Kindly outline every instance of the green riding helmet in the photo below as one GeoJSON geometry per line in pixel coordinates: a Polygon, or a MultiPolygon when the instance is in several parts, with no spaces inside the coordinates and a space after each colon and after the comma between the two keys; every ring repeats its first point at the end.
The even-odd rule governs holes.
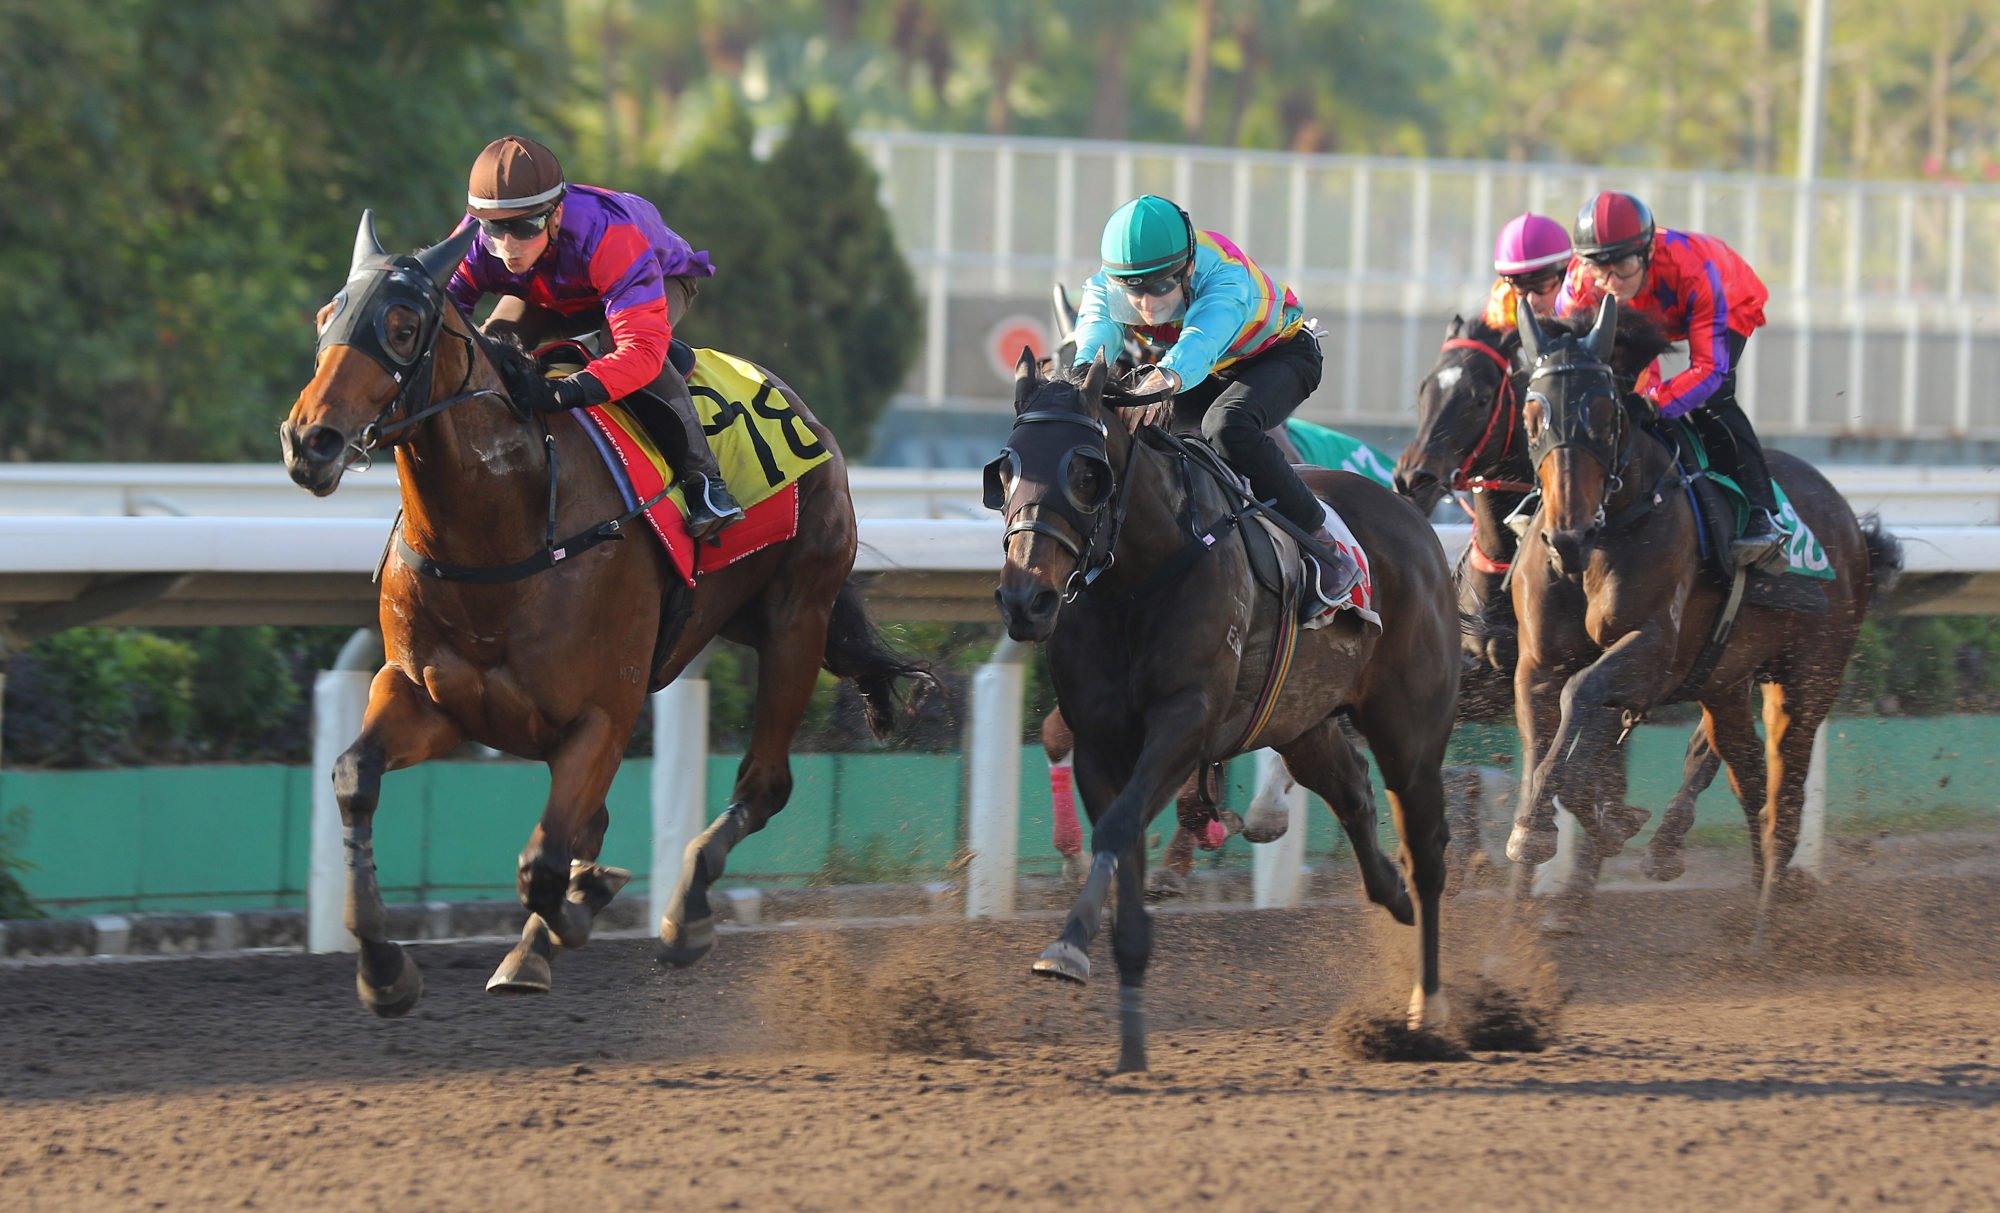
{"type": "Polygon", "coordinates": [[[1121,206],[1109,219],[1103,233],[1100,252],[1105,274],[1118,278],[1141,278],[1176,268],[1192,256],[1195,248],[1194,230],[1186,213],[1172,201],[1155,195],[1144,195],[1121,206]]]}

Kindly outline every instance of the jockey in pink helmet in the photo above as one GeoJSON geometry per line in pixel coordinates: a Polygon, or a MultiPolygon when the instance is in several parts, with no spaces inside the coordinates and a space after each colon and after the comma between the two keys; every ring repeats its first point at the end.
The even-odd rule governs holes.
{"type": "Polygon", "coordinates": [[[1493,267],[1499,276],[1492,289],[1483,319],[1489,327],[1511,331],[1516,325],[1516,299],[1526,297],[1537,315],[1552,315],[1557,295],[1572,257],[1570,237],[1562,224],[1545,216],[1524,212],[1504,225],[1496,241],[1493,267]]]}

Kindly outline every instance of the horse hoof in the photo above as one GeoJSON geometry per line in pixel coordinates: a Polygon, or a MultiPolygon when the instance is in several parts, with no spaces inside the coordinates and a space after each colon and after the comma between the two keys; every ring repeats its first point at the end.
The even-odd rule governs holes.
{"type": "Polygon", "coordinates": [[[1032,972],[1080,984],[1087,983],[1091,964],[1086,954],[1080,949],[1064,941],[1058,941],[1048,947],[1032,967],[1032,972]]]}
{"type": "Polygon", "coordinates": [[[1436,1031],[1442,1029],[1449,1021],[1449,1003],[1442,988],[1436,993],[1427,997],[1419,984],[1414,989],[1407,1016],[1407,1025],[1411,1031],[1436,1031]]]}
{"type": "Polygon", "coordinates": [[[593,911],[577,901],[565,900],[553,916],[546,914],[541,916],[550,933],[562,947],[570,949],[582,948],[589,941],[594,919],[593,911]]]}
{"type": "Polygon", "coordinates": [[[1285,836],[1289,826],[1289,811],[1281,806],[1273,808],[1262,807],[1254,808],[1244,822],[1241,832],[1246,841],[1258,844],[1273,842],[1285,836]]]}
{"type": "Polygon", "coordinates": [[[604,909],[632,878],[632,873],[626,869],[577,862],[572,864],[571,881],[567,896],[568,900],[585,908],[593,917],[604,909]]]}
{"type": "Polygon", "coordinates": [[[1147,901],[1162,901],[1179,899],[1185,895],[1185,884],[1180,874],[1170,869],[1158,868],[1148,874],[1145,891],[1147,901]]]}
{"type": "Polygon", "coordinates": [[[1115,1070],[1116,1074],[1143,1073],[1149,1070],[1147,1052],[1144,1044],[1136,1046],[1122,1046],[1118,1063],[1115,1070]]]}
{"type": "Polygon", "coordinates": [[[395,978],[385,985],[371,984],[365,968],[358,968],[356,976],[357,992],[362,1005],[380,1018],[399,1018],[413,1009],[424,993],[424,983],[418,965],[397,947],[396,954],[400,961],[400,968],[395,978]]]}
{"type": "Polygon", "coordinates": [[[1679,878],[1685,873],[1686,867],[1684,857],[1678,852],[1664,854],[1648,849],[1643,865],[1643,873],[1650,880],[1657,882],[1670,882],[1679,878]]]}
{"type": "Polygon", "coordinates": [[[1611,836],[1599,839],[1600,846],[1605,850],[1605,859],[1615,854],[1628,841],[1639,833],[1650,819],[1652,812],[1642,807],[1626,804],[1608,807],[1602,814],[1602,822],[1611,836]]]}
{"type": "Polygon", "coordinates": [[[687,968],[701,961],[713,950],[717,938],[713,916],[685,924],[663,921],[656,956],[659,962],[675,968],[687,968]]]}
{"type": "Polygon", "coordinates": [[[524,953],[517,949],[503,961],[486,985],[486,993],[497,995],[547,994],[552,989],[552,969],[546,959],[531,952],[524,953]]]}
{"type": "Polygon", "coordinates": [[[1505,853],[1512,862],[1523,864],[1541,864],[1553,859],[1557,851],[1557,831],[1552,825],[1541,829],[1533,829],[1523,824],[1516,824],[1510,834],[1505,853]]]}

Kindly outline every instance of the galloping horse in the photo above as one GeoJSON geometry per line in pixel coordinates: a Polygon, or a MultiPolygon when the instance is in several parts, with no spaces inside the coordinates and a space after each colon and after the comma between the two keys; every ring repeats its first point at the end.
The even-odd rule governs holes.
{"type": "MultiPolygon", "coordinates": [[[[1520,412],[1519,331],[1453,317],[1435,365],[1419,387],[1417,432],[1397,463],[1396,488],[1428,514],[1447,491],[1470,495],[1473,533],[1455,571],[1465,629],[1466,658],[1459,705],[1460,719],[1483,720],[1513,716],[1517,629],[1508,575],[1516,560],[1520,536],[1508,522],[1535,488],[1520,412]]],[[[1694,731],[1685,750],[1682,784],[1668,804],[1646,851],[1644,871],[1651,880],[1672,881],[1684,873],[1683,842],[1694,822],[1696,800],[1712,782],[1722,763],[1701,728],[1694,731]]],[[[1621,315],[1621,334],[1610,361],[1622,384],[1630,384],[1660,344],[1655,328],[1637,312],[1621,315]]],[[[1578,862],[1566,893],[1574,903],[1589,897],[1605,858],[1593,835],[1579,833],[1578,862]]],[[[1622,843],[1640,828],[1649,814],[1631,805],[1605,806],[1606,841],[1622,843]]],[[[1576,924],[1564,915],[1550,924],[1564,929],[1576,924]]]]}
{"type": "Polygon", "coordinates": [[[717,634],[756,649],[759,657],[754,726],[728,808],[691,846],[660,930],[662,960],[690,965],[714,946],[708,891],[734,842],[766,825],[793,788],[787,752],[822,667],[857,684],[878,732],[893,722],[897,680],[928,677],[925,668],[888,650],[849,581],[857,535],[843,460],[833,437],[789,388],[766,376],[829,456],[800,478],[797,534],[702,576],[691,592],[644,526],[624,531],[634,518],[575,415],[535,411],[549,390],[524,352],[479,335],[441,290],[472,241],[474,227],[410,257],[384,254],[364,213],[346,286],[320,337],[314,373],[279,431],[290,476],[319,497],[336,491],[347,468],[393,448],[402,490],[401,558],[384,561],[379,617],[389,659],[373,680],[361,734],[333,772],[347,849],[347,925],[359,941],[357,986],[362,1003],[383,1017],[408,1013],[423,992],[417,965],[386,937],[371,844],[382,774],[444,755],[465,738],[549,765],[553,782],[543,814],[518,861],[517,890],[530,916],[522,938],[487,986],[494,992],[547,992],[557,946],[578,947],[628,874],[596,864],[609,821],[604,799],[647,691],[669,683],[717,634]]]}
{"type": "Polygon", "coordinates": [[[1609,298],[1586,334],[1577,323],[1544,331],[1530,309],[1520,308],[1521,349],[1530,365],[1522,405],[1530,458],[1542,500],[1515,561],[1513,599],[1521,630],[1515,701],[1524,754],[1523,796],[1507,848],[1516,862],[1541,863],[1555,853],[1554,810],[1565,803],[1591,831],[1603,832],[1593,804],[1623,804],[1623,768],[1610,755],[1631,726],[1660,704],[1690,697],[1702,705],[1705,736],[1726,763],[1750,828],[1760,939],[1779,883],[1804,879],[1786,868],[1797,846],[1807,767],[1816,734],[1835,698],[1875,583],[1899,568],[1899,546],[1877,526],[1863,527],[1831,484],[1804,461],[1770,451],[1771,472],[1825,550],[1836,577],[1825,583],[1827,610],[1803,627],[1795,614],[1744,604],[1725,638],[1716,627],[1733,594],[1703,569],[1694,514],[1674,450],[1652,434],[1645,402],[1622,391],[1610,364],[1617,304],[1609,298]],[[1751,687],[1761,688],[1765,740],[1759,740],[1749,708],[1751,687]]]}
{"type": "Polygon", "coordinates": [[[1229,532],[1260,525],[1219,478],[1202,470],[1184,441],[1150,426],[1131,435],[1113,403],[1146,403],[1111,386],[1102,357],[1071,379],[1043,380],[1027,350],[1017,367],[1015,425],[1005,451],[987,469],[987,504],[1005,512],[1005,563],[995,597],[1012,638],[1046,642],[1053,685],[1076,740],[1074,782],[1093,825],[1091,868],[1058,940],[1034,964],[1036,972],[1081,983],[1089,976],[1088,950],[1116,880],[1113,949],[1121,979],[1121,1072],[1146,1068],[1142,989],[1152,941],[1144,897],[1144,827],[1171,792],[1199,768],[1263,743],[1278,749],[1297,778],[1332,805],[1351,841],[1369,898],[1420,929],[1422,959],[1409,1017],[1418,1026],[1440,1025],[1447,1016],[1438,978],[1438,926],[1446,834],[1440,773],[1458,684],[1457,628],[1448,568],[1429,525],[1406,502],[1356,474],[1309,470],[1306,482],[1340,512],[1369,558],[1380,629],[1349,612],[1319,632],[1296,633],[1291,603],[1258,588],[1247,546],[1229,532]],[[1343,716],[1367,739],[1389,792],[1412,896],[1376,841],[1373,801],[1363,761],[1341,730],[1343,716]]]}

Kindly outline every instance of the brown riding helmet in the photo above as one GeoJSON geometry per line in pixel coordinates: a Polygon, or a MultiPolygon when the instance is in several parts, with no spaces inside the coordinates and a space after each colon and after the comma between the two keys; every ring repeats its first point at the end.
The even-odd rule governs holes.
{"type": "Polygon", "coordinates": [[[504,219],[537,213],[550,208],[561,199],[566,189],[562,169],[555,155],[541,143],[511,134],[491,142],[477,157],[469,177],[467,204],[469,212],[477,219],[504,219]]]}

